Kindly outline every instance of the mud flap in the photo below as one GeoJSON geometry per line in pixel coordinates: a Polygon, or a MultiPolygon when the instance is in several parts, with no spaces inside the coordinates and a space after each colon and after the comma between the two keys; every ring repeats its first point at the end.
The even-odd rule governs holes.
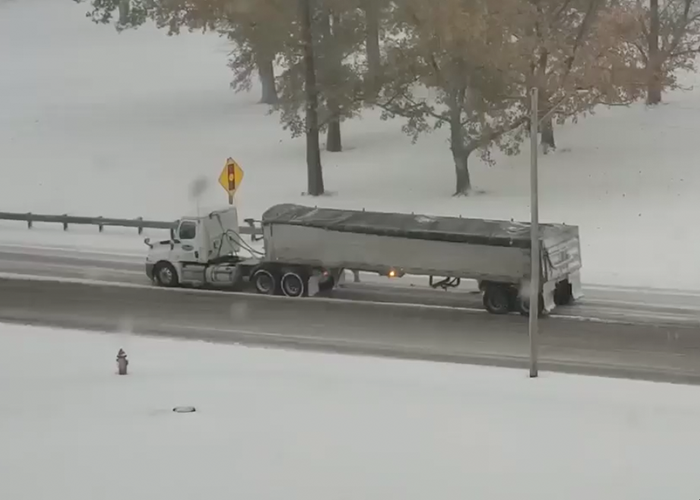
{"type": "Polygon", "coordinates": [[[543,284],[542,289],[543,302],[544,306],[544,311],[548,313],[552,311],[556,306],[554,299],[554,294],[556,287],[556,281],[550,281],[543,284]]]}
{"type": "Polygon", "coordinates": [[[344,269],[338,273],[337,278],[336,284],[337,286],[342,285],[345,283],[346,279],[346,273],[344,269]]]}
{"type": "Polygon", "coordinates": [[[572,296],[573,300],[578,300],[584,296],[581,281],[580,271],[576,271],[568,276],[569,283],[571,284],[572,296]]]}
{"type": "Polygon", "coordinates": [[[319,285],[320,277],[316,274],[309,277],[307,286],[308,288],[308,296],[313,297],[319,293],[319,285]]]}

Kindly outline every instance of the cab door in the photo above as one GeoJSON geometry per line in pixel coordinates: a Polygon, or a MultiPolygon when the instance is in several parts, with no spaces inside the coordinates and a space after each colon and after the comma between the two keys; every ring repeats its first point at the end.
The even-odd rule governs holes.
{"type": "Polygon", "coordinates": [[[202,247],[203,229],[200,221],[186,219],[181,221],[178,227],[176,236],[177,242],[175,247],[179,253],[177,259],[180,264],[182,283],[205,283],[206,255],[202,255],[202,247]]]}
{"type": "Polygon", "coordinates": [[[179,250],[178,260],[182,262],[199,262],[199,246],[198,237],[199,229],[197,221],[189,220],[182,220],[179,225],[176,236],[180,252],[179,250]]]}

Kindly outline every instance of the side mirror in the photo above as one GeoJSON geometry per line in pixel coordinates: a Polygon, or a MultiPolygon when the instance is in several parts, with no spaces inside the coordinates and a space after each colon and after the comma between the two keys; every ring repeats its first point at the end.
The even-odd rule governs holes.
{"type": "Polygon", "coordinates": [[[173,241],[175,240],[175,230],[174,228],[170,228],[170,240],[173,241]]]}
{"type": "Polygon", "coordinates": [[[150,242],[150,237],[148,237],[144,239],[144,243],[150,248],[153,248],[153,246],[150,242]]]}

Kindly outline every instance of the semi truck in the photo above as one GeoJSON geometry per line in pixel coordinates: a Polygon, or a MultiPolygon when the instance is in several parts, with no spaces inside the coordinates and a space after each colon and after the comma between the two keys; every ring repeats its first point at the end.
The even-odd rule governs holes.
{"type": "MultiPolygon", "coordinates": [[[[241,235],[236,207],[231,207],[202,216],[181,218],[168,240],[153,243],[146,238],[149,248],[145,272],[157,285],[169,287],[184,286],[212,286],[239,290],[251,287],[261,294],[303,297],[330,290],[342,283],[345,270],[370,272],[391,278],[399,278],[405,275],[428,276],[430,287],[446,289],[459,286],[462,280],[469,279],[478,281],[485,309],[492,314],[529,313],[529,291],[531,260],[530,225],[522,222],[322,208],[280,203],[264,212],[260,220],[246,219],[245,224],[261,230],[262,236],[252,236],[250,243],[241,235]]],[[[543,314],[582,297],[580,270],[582,265],[578,227],[564,224],[540,224],[540,300],[537,309],[543,314]]]]}

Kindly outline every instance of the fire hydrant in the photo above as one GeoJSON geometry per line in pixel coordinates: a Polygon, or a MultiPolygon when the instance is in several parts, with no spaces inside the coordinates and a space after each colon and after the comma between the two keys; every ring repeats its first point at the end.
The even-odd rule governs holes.
{"type": "Polygon", "coordinates": [[[123,349],[120,348],[116,358],[118,369],[118,375],[127,375],[127,367],[129,363],[127,356],[123,349]]]}

